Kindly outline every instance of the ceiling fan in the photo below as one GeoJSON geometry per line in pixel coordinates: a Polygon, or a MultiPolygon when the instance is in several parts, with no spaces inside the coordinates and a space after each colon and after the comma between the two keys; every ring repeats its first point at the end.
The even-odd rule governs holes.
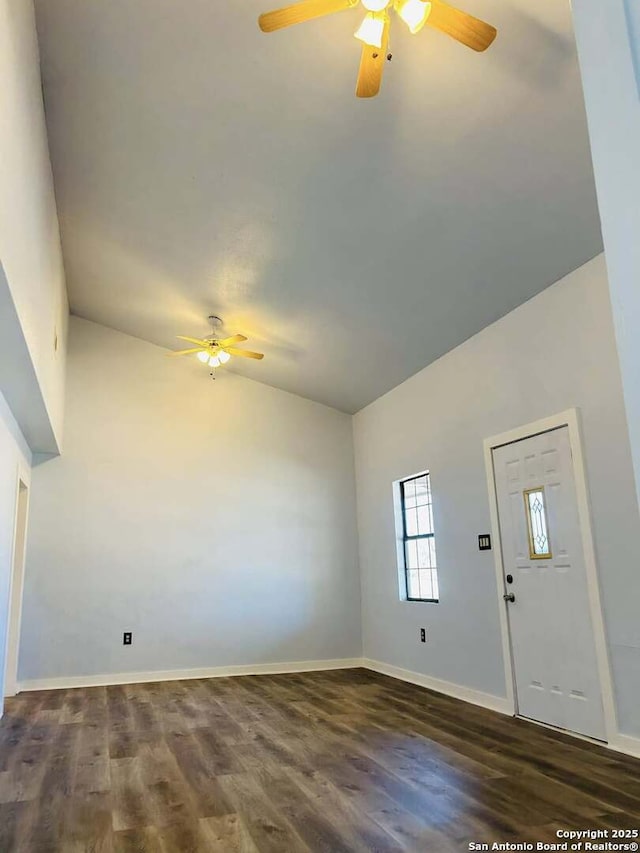
{"type": "Polygon", "coordinates": [[[453,7],[442,0],[368,0],[303,0],[296,4],[262,14],[257,21],[262,32],[271,32],[296,24],[356,7],[360,1],[366,12],[366,16],[354,34],[363,44],[356,90],[356,96],[364,98],[376,96],[381,88],[384,58],[391,59],[391,54],[387,54],[392,8],[415,35],[426,24],[445,33],[463,44],[477,51],[485,51],[497,36],[497,30],[491,25],[453,7]]]}
{"type": "Polygon", "coordinates": [[[193,337],[178,335],[179,339],[196,345],[184,350],[169,352],[168,356],[181,356],[195,353],[199,360],[213,368],[226,364],[234,356],[260,360],[264,359],[264,354],[239,348],[234,345],[246,341],[247,337],[241,334],[237,334],[224,338],[219,338],[219,331],[222,325],[222,320],[218,317],[213,315],[208,318],[212,328],[211,336],[202,339],[193,337]]]}

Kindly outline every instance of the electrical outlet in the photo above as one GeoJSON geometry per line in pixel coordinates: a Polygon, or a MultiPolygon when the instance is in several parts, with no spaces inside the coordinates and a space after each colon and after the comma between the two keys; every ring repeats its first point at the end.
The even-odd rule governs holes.
{"type": "Polygon", "coordinates": [[[420,632],[420,640],[422,643],[426,643],[426,629],[421,627],[420,632]]]}
{"type": "Polygon", "coordinates": [[[131,645],[132,643],[132,632],[124,632],[123,637],[123,645],[131,645]]]}

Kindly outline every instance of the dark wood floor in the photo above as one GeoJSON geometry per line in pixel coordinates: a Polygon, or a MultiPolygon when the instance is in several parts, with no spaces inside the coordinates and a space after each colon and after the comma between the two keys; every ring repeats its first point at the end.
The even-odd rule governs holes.
{"type": "Polygon", "coordinates": [[[217,679],[22,694],[8,701],[0,729],[0,852],[13,851],[172,851],[231,851],[281,853],[292,851],[467,851],[469,841],[554,840],[558,828],[616,828],[640,826],[640,762],[362,669],[318,673],[217,679]]]}

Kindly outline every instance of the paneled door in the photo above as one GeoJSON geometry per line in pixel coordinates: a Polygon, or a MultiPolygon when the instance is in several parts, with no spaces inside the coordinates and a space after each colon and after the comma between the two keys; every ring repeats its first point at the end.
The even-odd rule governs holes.
{"type": "Polygon", "coordinates": [[[493,449],[493,458],[505,578],[504,590],[508,615],[519,715],[598,739],[606,740],[601,690],[597,662],[568,428],[563,427],[493,449]]]}

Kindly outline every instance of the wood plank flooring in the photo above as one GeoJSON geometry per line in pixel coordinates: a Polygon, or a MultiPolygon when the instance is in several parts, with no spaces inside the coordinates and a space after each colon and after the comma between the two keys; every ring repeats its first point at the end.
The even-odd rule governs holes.
{"type": "Polygon", "coordinates": [[[467,851],[469,841],[555,841],[557,829],[628,828],[640,826],[640,761],[362,669],[327,672],[198,680],[22,694],[8,701],[0,729],[0,852],[42,853],[46,851],[121,853],[190,853],[194,851],[241,851],[245,853],[345,853],[349,851],[432,851],[448,853],[467,851]]]}

